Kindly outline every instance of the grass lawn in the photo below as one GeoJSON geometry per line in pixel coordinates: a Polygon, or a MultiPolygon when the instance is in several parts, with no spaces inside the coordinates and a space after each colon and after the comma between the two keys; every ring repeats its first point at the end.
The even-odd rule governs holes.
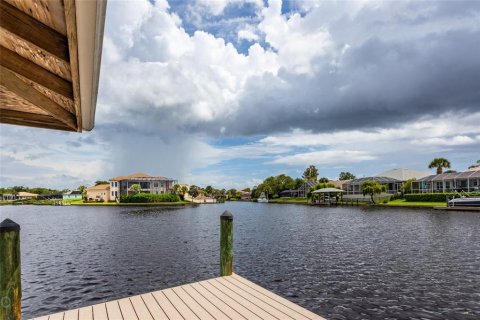
{"type": "Polygon", "coordinates": [[[71,205],[86,206],[173,206],[191,204],[193,203],[191,202],[182,201],[178,202],[166,202],[144,203],[127,203],[105,202],[98,202],[84,203],[80,200],[79,202],[71,202],[71,205]]]}
{"type": "Polygon", "coordinates": [[[404,200],[406,199],[399,199],[391,201],[383,205],[396,205],[415,206],[425,206],[429,207],[440,206],[445,206],[446,208],[446,203],[445,201],[441,202],[408,202],[404,200]]]}
{"type": "Polygon", "coordinates": [[[306,198],[278,198],[274,199],[269,199],[269,203],[308,203],[308,199],[306,198]]]}

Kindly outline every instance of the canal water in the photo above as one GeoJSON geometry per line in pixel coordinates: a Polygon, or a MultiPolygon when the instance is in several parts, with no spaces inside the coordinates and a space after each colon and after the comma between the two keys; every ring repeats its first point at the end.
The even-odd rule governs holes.
{"type": "Polygon", "coordinates": [[[293,205],[246,203],[237,202],[184,208],[6,206],[0,207],[0,220],[8,217],[21,225],[23,317],[28,318],[215,277],[219,268],[219,216],[225,209],[234,213],[234,271],[310,310],[331,319],[480,319],[480,213],[442,212],[425,209],[365,208],[330,208],[293,205]]]}

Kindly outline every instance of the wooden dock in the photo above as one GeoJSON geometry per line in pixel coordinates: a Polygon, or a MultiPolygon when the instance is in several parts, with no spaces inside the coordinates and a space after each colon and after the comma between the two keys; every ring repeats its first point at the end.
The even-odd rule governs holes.
{"type": "Polygon", "coordinates": [[[36,318],[33,320],[148,320],[207,319],[211,320],[216,319],[245,319],[249,320],[260,319],[307,319],[315,320],[323,318],[267,290],[240,276],[234,275],[221,277],[126,298],[36,318]]]}

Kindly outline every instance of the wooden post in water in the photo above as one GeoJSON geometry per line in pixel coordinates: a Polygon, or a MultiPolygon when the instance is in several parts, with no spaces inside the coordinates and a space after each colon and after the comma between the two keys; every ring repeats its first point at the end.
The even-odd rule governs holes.
{"type": "Polygon", "coordinates": [[[21,280],[20,257],[20,226],[11,220],[6,218],[4,221],[0,223],[0,319],[11,320],[21,320],[21,280]]]}
{"type": "Polygon", "coordinates": [[[220,217],[220,276],[227,276],[232,275],[233,269],[233,215],[229,211],[225,211],[220,217]]]}

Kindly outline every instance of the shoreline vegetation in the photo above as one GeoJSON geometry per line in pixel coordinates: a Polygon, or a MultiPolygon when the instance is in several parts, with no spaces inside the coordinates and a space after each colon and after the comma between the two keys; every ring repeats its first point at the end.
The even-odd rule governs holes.
{"type": "MultiPolygon", "coordinates": [[[[368,206],[391,207],[432,207],[430,208],[437,207],[447,207],[446,201],[440,202],[415,202],[407,201],[404,199],[395,199],[397,200],[392,200],[385,203],[380,203],[374,204],[370,202],[359,202],[358,206],[368,206]]],[[[277,198],[275,199],[270,199],[268,203],[281,204],[303,204],[310,205],[309,198],[277,198]]],[[[343,206],[352,206],[349,204],[343,206]]],[[[357,205],[356,202],[353,206],[357,206],[357,205]]],[[[316,205],[315,203],[311,205],[316,205]]]]}
{"type": "MultiPolygon", "coordinates": [[[[119,202],[121,203],[113,202],[85,202],[82,200],[76,199],[78,200],[63,200],[64,205],[89,206],[167,206],[177,206],[200,205],[197,203],[182,200],[174,202],[137,202],[127,203],[119,202]]],[[[381,203],[373,204],[370,202],[359,202],[358,206],[396,207],[426,208],[443,207],[447,207],[446,202],[418,202],[408,201],[405,199],[396,199],[386,202],[388,203],[381,203]]],[[[309,198],[277,198],[268,200],[270,204],[291,204],[318,205],[310,203],[309,198]]],[[[13,202],[5,201],[1,201],[0,205],[54,205],[54,201],[50,200],[37,200],[35,201],[19,201],[13,202]]],[[[244,202],[244,200],[234,200],[228,202],[244,202]]],[[[255,200],[246,202],[256,202],[255,200]]],[[[342,205],[344,206],[351,206],[352,205],[342,205]]],[[[357,206],[355,202],[353,206],[357,206]]]]}

